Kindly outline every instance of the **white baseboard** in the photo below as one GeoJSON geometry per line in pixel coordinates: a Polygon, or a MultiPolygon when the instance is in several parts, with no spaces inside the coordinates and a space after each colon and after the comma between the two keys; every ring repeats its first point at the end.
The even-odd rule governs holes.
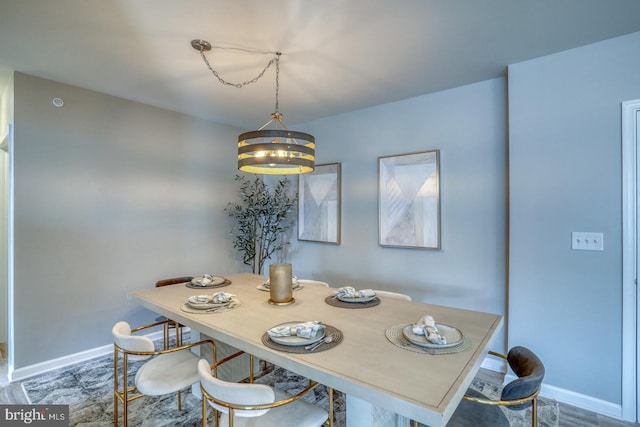
{"type": "Polygon", "coordinates": [[[555,386],[542,384],[541,396],[584,409],[613,418],[622,419],[622,408],[621,404],[617,404],[593,397],[557,387],[555,386]]]}
{"type": "Polygon", "coordinates": [[[506,371],[506,362],[500,358],[489,356],[487,356],[482,363],[481,368],[485,369],[504,374],[506,371]]]}
{"type": "MultiPolygon", "coordinates": [[[[618,419],[623,419],[622,412],[622,408],[621,404],[617,404],[562,388],[543,383],[540,396],[546,398],[593,412],[606,416],[618,419]]],[[[514,375],[510,374],[505,377],[505,382],[510,382],[516,378],[514,375]]]]}
{"type": "MultiPolygon", "coordinates": [[[[31,377],[37,375],[74,364],[82,362],[99,357],[112,354],[113,352],[113,344],[103,346],[54,359],[9,371],[8,376],[9,382],[22,381],[31,377]]],[[[144,336],[146,336],[154,340],[163,339],[163,331],[157,331],[144,336]]]]}

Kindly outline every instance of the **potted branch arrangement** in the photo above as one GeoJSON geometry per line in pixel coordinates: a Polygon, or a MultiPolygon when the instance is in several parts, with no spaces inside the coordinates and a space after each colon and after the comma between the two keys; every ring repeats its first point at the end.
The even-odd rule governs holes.
{"type": "Polygon", "coordinates": [[[293,209],[297,201],[297,194],[291,194],[289,180],[285,178],[278,181],[272,190],[259,176],[251,179],[244,176],[236,176],[235,180],[240,182],[240,202],[228,204],[225,210],[233,220],[233,226],[232,231],[234,248],[239,250],[242,254],[243,263],[251,267],[254,274],[262,274],[265,260],[270,258],[275,252],[280,251],[288,244],[289,233],[294,223],[293,209]]]}

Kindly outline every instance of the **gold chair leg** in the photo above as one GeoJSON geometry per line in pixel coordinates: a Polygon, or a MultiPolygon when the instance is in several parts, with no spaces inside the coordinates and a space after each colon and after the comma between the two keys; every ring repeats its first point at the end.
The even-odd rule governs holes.
{"type": "Polygon", "coordinates": [[[418,427],[418,422],[414,420],[411,421],[412,427],[418,427]]]}
{"type": "Polygon", "coordinates": [[[327,387],[328,392],[329,404],[329,427],[333,427],[334,417],[334,389],[330,387],[327,387]]]}
{"type": "Polygon", "coordinates": [[[114,427],[118,427],[118,399],[116,394],[114,391],[114,400],[113,419],[113,423],[114,427]]]}
{"type": "Polygon", "coordinates": [[[169,323],[165,323],[163,329],[163,346],[165,350],[168,349],[169,345],[169,323]]]}
{"type": "Polygon", "coordinates": [[[537,427],[537,397],[534,397],[533,401],[532,402],[532,427],[537,427]]]}
{"type": "Polygon", "coordinates": [[[114,413],[113,418],[113,423],[114,427],[118,427],[118,387],[118,353],[114,346],[114,395],[113,393],[114,398],[113,413],[114,413]]]}
{"type": "Polygon", "coordinates": [[[249,360],[250,366],[249,368],[250,372],[249,383],[252,384],[254,383],[254,356],[251,354],[249,354],[249,360]]]}
{"type": "Polygon", "coordinates": [[[128,400],[129,402],[128,394],[129,390],[128,381],[128,358],[126,353],[123,356],[123,427],[127,427],[128,421],[128,400]]]}
{"type": "Polygon", "coordinates": [[[180,411],[182,410],[181,401],[181,391],[180,389],[177,393],[178,405],[178,411],[180,411]]]}
{"type": "Polygon", "coordinates": [[[202,391],[201,406],[202,426],[203,427],[207,427],[207,399],[203,392],[202,391]]]}

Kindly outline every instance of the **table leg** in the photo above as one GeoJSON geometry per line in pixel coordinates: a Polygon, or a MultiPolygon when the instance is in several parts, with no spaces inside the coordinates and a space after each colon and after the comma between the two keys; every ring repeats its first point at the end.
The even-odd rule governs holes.
{"type": "MultiPolygon", "coordinates": [[[[226,381],[235,382],[239,382],[249,377],[250,373],[250,368],[249,361],[250,355],[244,354],[231,361],[225,363],[218,368],[218,377],[226,381]]],[[[220,360],[229,355],[236,353],[239,350],[222,342],[216,341],[216,349],[217,359],[220,360]]],[[[199,347],[196,353],[201,357],[206,359],[211,363],[213,360],[211,345],[199,347]]],[[[199,340],[212,339],[206,335],[192,330],[191,332],[194,342],[199,340]]],[[[201,394],[199,382],[192,387],[192,394],[200,398],[201,394]]],[[[254,359],[254,373],[260,372],[257,359],[254,359]]]]}
{"type": "Polygon", "coordinates": [[[347,394],[346,399],[346,421],[347,427],[405,427],[409,426],[410,420],[407,418],[385,409],[374,406],[369,402],[347,394]]]}

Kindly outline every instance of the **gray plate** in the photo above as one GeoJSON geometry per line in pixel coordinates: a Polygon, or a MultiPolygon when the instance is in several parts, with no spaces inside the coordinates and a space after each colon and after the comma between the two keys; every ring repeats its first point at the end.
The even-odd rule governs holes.
{"type": "MultiPolygon", "coordinates": [[[[325,335],[325,328],[320,328],[322,329],[318,330],[315,336],[310,338],[304,338],[296,336],[292,336],[278,337],[269,336],[270,339],[276,343],[288,346],[298,346],[309,345],[317,342],[323,339],[325,335]]],[[[290,322],[284,323],[274,327],[289,326],[293,326],[303,322],[290,322]]]]}
{"type": "Polygon", "coordinates": [[[439,333],[446,338],[447,342],[446,344],[436,344],[429,342],[425,336],[414,334],[412,330],[413,325],[411,324],[404,327],[402,331],[404,337],[413,344],[427,348],[446,348],[459,345],[463,338],[463,334],[457,328],[442,324],[436,323],[436,327],[439,333]]]}

